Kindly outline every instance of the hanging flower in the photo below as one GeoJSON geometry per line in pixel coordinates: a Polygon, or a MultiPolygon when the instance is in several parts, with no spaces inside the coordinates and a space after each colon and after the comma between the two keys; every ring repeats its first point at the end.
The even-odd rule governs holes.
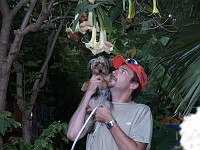
{"type": "MultiPolygon", "coordinates": [[[[84,34],[89,30],[90,31],[92,31],[92,35],[90,40],[88,43],[82,42],[85,43],[86,48],[90,49],[93,54],[95,55],[97,54],[105,51],[106,53],[110,54],[110,53],[113,49],[113,44],[107,40],[106,30],[104,29],[102,25],[103,25],[102,20],[99,17],[98,21],[100,19],[101,31],[98,24],[98,23],[96,19],[97,16],[93,10],[91,10],[88,12],[87,21],[86,19],[82,20],[77,20],[80,18],[81,18],[79,13],[77,13],[74,19],[73,23],[73,27],[67,26],[66,27],[65,31],[72,37],[74,38],[74,32],[80,32],[84,34]],[[98,34],[99,34],[99,40],[97,41],[98,34]],[[100,33],[96,33],[99,32],[100,30],[100,33]]],[[[90,3],[94,4],[95,0],[89,0],[90,3]]],[[[86,14],[85,11],[84,14],[86,14]]]]}
{"type": "Polygon", "coordinates": [[[180,132],[181,136],[181,138],[180,142],[184,149],[187,150],[199,150],[200,146],[200,130],[199,126],[200,118],[200,107],[197,108],[197,112],[198,113],[187,116],[185,116],[183,121],[180,126],[181,128],[180,132]]]}
{"type": "Polygon", "coordinates": [[[80,42],[80,39],[77,33],[69,32],[68,33],[69,35],[71,39],[72,39],[77,42],[80,42]]]}
{"type": "Polygon", "coordinates": [[[155,0],[153,0],[153,10],[152,14],[159,14],[160,16],[160,13],[157,7],[157,1],[155,0]]]}
{"type": "Polygon", "coordinates": [[[113,44],[111,42],[107,41],[107,39],[106,30],[103,30],[103,34],[104,38],[103,37],[104,41],[103,49],[106,53],[110,54],[111,51],[113,51],[113,44]]]}
{"type": "Polygon", "coordinates": [[[93,26],[92,37],[89,43],[85,43],[86,48],[90,49],[94,55],[99,54],[97,53],[101,53],[105,51],[106,53],[110,54],[110,53],[113,49],[113,44],[111,42],[107,41],[106,32],[106,30],[101,29],[100,33],[99,42],[96,41],[96,28],[94,27],[93,26]]]}
{"type": "Polygon", "coordinates": [[[134,7],[135,3],[135,0],[134,1],[132,0],[128,0],[129,4],[128,18],[127,16],[128,19],[134,18],[135,14],[135,5],[134,7]]]}
{"type": "Polygon", "coordinates": [[[99,42],[96,41],[96,36],[97,34],[96,29],[93,25],[92,31],[92,35],[91,39],[89,43],[85,43],[86,48],[90,49],[90,50],[94,49],[98,49],[99,47],[99,42]]]}

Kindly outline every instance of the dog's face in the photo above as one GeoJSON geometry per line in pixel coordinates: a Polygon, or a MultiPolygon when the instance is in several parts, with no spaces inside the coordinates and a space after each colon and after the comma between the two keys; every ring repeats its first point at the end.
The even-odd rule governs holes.
{"type": "Polygon", "coordinates": [[[89,61],[88,66],[89,70],[90,68],[92,72],[92,74],[97,74],[106,76],[106,74],[107,76],[109,72],[109,68],[111,64],[109,60],[101,56],[97,58],[95,58],[89,61]]]}

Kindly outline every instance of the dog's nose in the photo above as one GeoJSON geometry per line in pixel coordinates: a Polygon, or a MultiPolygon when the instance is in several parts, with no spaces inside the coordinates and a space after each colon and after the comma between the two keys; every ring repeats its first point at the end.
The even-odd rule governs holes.
{"type": "Polygon", "coordinates": [[[99,69],[99,73],[102,73],[102,71],[103,70],[99,69]]]}

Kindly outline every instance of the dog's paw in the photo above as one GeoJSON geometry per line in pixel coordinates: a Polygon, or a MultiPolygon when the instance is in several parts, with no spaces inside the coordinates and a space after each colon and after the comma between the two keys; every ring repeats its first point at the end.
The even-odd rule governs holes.
{"type": "Polygon", "coordinates": [[[86,81],[83,85],[81,89],[81,91],[87,91],[89,85],[89,81],[86,81]]]}

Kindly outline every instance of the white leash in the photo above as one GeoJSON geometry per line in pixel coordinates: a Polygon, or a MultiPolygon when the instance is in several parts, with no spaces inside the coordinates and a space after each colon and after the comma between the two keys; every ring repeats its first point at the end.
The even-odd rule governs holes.
{"type": "Polygon", "coordinates": [[[87,119],[79,132],[76,138],[73,143],[73,146],[72,144],[71,150],[74,150],[75,145],[77,142],[80,136],[88,122],[96,110],[101,104],[100,102],[100,104],[96,106],[87,119]]]}
{"type": "Polygon", "coordinates": [[[96,137],[96,134],[101,124],[100,122],[97,122],[97,125],[94,132],[93,131],[92,137],[89,143],[89,150],[91,150],[92,145],[95,137],[96,137]]]}

